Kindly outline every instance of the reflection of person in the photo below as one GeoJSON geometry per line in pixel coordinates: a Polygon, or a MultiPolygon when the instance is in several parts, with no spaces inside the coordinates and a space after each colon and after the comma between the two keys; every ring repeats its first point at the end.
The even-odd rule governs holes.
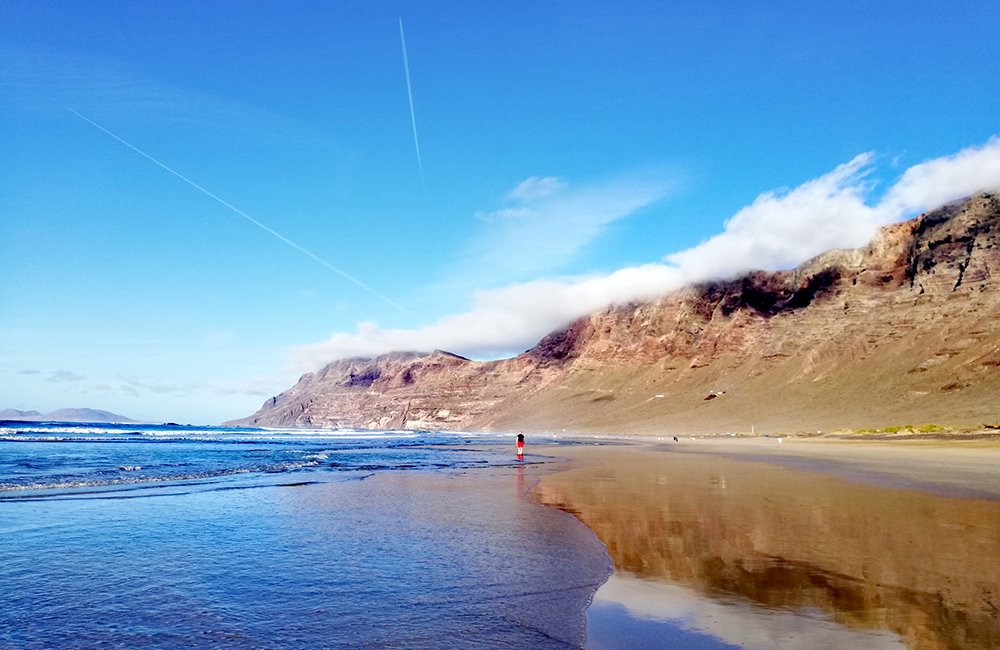
{"type": "Polygon", "coordinates": [[[524,436],[522,432],[517,433],[517,455],[519,460],[523,459],[524,440],[524,436]]]}

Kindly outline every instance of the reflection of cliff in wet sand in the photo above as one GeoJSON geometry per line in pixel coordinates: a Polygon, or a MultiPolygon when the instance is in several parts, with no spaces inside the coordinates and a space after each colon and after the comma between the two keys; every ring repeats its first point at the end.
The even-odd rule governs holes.
{"type": "Polygon", "coordinates": [[[678,583],[709,595],[737,595],[771,608],[819,607],[840,623],[856,628],[890,630],[900,634],[910,648],[1000,648],[1000,501],[951,499],[913,490],[886,489],[764,463],[752,463],[713,455],[659,453],[631,448],[573,449],[572,455],[600,463],[544,478],[531,497],[574,514],[605,543],[617,570],[678,583]]]}

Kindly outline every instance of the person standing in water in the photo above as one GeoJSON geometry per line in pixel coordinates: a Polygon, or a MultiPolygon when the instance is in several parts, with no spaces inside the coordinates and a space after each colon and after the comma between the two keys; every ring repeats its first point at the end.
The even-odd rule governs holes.
{"type": "Polygon", "coordinates": [[[517,460],[523,460],[524,438],[523,433],[519,431],[517,435],[517,460]]]}

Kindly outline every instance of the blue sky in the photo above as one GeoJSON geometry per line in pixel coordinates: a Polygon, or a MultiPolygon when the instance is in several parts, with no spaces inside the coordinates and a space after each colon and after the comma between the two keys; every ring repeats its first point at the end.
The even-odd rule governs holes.
{"type": "Polygon", "coordinates": [[[797,263],[829,246],[863,244],[877,226],[993,183],[998,158],[1000,65],[993,30],[1000,16],[995,3],[634,3],[296,2],[78,3],[0,0],[0,406],[48,411],[65,406],[93,406],[144,419],[211,423],[248,414],[305,372],[343,354],[375,354],[393,346],[444,347],[484,359],[522,351],[543,332],[609,302],[655,295],[684,281],[797,263]],[[73,109],[403,307],[402,311],[317,263],[73,114],[73,109]],[[399,35],[399,18],[404,22],[423,175],[417,164],[399,35]]]}

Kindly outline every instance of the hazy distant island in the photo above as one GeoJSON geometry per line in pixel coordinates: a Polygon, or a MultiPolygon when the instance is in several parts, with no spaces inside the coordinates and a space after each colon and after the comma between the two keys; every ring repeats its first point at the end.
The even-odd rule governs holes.
{"type": "Polygon", "coordinates": [[[87,408],[61,408],[45,415],[35,410],[20,410],[7,408],[0,411],[0,420],[17,421],[73,422],[78,423],[132,423],[137,421],[128,417],[103,410],[87,408]]]}
{"type": "Polygon", "coordinates": [[[756,271],[741,277],[686,287],[651,302],[614,306],[580,319],[514,358],[481,363],[439,350],[432,353],[395,352],[372,359],[343,359],[302,377],[295,386],[265,402],[257,413],[226,425],[457,430],[517,430],[631,433],[722,433],[730,431],[818,431],[836,428],[938,423],[972,426],[1000,420],[996,399],[1000,373],[1000,195],[984,193],[882,228],[865,248],[826,252],[789,271],[756,271]]]}

